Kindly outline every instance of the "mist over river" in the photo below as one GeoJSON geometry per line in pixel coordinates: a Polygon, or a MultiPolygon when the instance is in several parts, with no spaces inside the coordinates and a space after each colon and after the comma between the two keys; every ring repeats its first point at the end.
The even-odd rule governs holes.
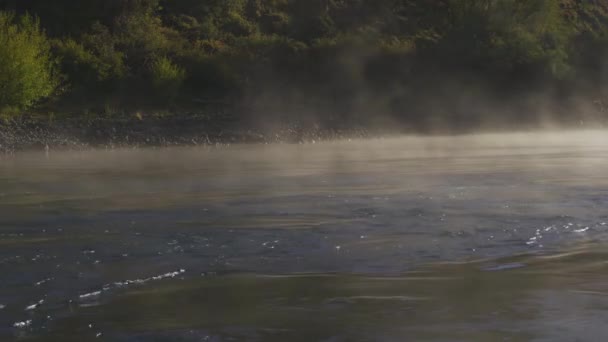
{"type": "Polygon", "coordinates": [[[603,131],[492,134],[445,137],[400,137],[301,144],[260,144],[208,147],[29,152],[0,157],[0,340],[47,341],[601,341],[608,339],[608,133],[603,131]]]}

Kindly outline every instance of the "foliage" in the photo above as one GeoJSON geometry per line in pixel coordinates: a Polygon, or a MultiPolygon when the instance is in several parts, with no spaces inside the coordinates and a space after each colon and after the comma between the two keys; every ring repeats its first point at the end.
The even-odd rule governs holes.
{"type": "Polygon", "coordinates": [[[152,84],[156,93],[162,98],[171,101],[177,96],[185,78],[185,70],[182,68],[176,65],[169,59],[165,57],[161,57],[153,61],[151,65],[150,71],[152,84]]]}
{"type": "MultiPolygon", "coordinates": [[[[82,95],[118,107],[137,107],[146,104],[146,99],[158,99],[153,105],[161,107],[211,98],[229,98],[234,102],[243,103],[260,93],[273,94],[286,101],[283,92],[348,111],[366,99],[389,99],[381,108],[406,121],[425,121],[424,106],[436,108],[439,96],[451,110],[450,100],[468,98],[479,89],[486,89],[485,97],[515,99],[557,88],[573,97],[583,91],[595,94],[608,86],[608,4],[604,1],[560,0],[231,0],[95,0],[75,2],[71,0],[30,0],[26,1],[0,0],[0,10],[10,8],[22,14],[34,13],[53,39],[53,52],[60,61],[61,72],[66,75],[70,91],[61,97],[67,102],[82,95]],[[466,88],[451,84],[468,84],[466,88]]],[[[39,47],[37,67],[23,72],[33,79],[48,83],[49,87],[29,88],[35,97],[24,90],[11,91],[29,100],[20,100],[22,106],[32,105],[38,98],[48,96],[56,84],[52,58],[48,53],[48,42],[39,29],[38,22],[27,15],[20,19],[4,17],[4,21],[18,22],[4,25],[4,39],[8,29],[40,34],[20,33],[21,41],[34,41],[39,47]]],[[[0,48],[3,58],[14,52],[3,44],[0,48]]],[[[15,35],[11,44],[19,44],[15,35]]]]}
{"type": "Polygon", "coordinates": [[[41,99],[51,95],[58,84],[54,58],[50,55],[50,43],[41,28],[37,19],[28,15],[17,18],[11,13],[0,12],[0,111],[10,108],[24,109],[29,107],[41,99]]]}
{"type": "Polygon", "coordinates": [[[69,77],[70,81],[80,85],[94,85],[98,83],[123,77],[125,73],[125,67],[122,53],[116,51],[113,48],[101,45],[96,45],[88,49],[82,44],[72,39],[55,42],[55,52],[61,57],[62,69],[69,77]]]}

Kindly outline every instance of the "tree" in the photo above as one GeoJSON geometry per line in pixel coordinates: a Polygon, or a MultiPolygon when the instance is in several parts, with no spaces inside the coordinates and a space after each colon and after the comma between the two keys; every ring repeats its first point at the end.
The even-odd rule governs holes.
{"type": "Polygon", "coordinates": [[[0,12],[0,112],[11,108],[18,109],[28,108],[40,99],[50,96],[58,86],[58,79],[56,71],[56,63],[50,52],[50,44],[45,34],[41,29],[37,19],[28,15],[17,18],[13,13],[0,12]]]}

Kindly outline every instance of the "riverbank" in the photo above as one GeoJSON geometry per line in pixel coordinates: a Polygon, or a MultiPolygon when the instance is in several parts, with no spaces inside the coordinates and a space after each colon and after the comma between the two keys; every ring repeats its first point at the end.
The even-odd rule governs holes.
{"type": "Polygon", "coordinates": [[[390,135],[428,135],[432,136],[469,134],[483,132],[492,133],[548,130],[591,129],[600,129],[608,126],[607,120],[600,120],[598,116],[588,115],[589,120],[554,120],[548,121],[532,120],[516,123],[510,122],[455,126],[447,125],[409,125],[396,121],[377,122],[370,125],[350,123],[322,123],[311,121],[305,123],[285,120],[256,122],[244,115],[231,115],[226,112],[216,115],[188,113],[144,116],[136,112],[136,114],[107,116],[101,115],[87,116],[79,115],[58,117],[44,114],[26,114],[11,118],[0,119],[0,153],[13,153],[19,151],[52,149],[67,150],[98,148],[153,147],[213,145],[247,143],[303,143],[338,139],[376,137],[390,135]]]}
{"type": "Polygon", "coordinates": [[[245,143],[272,143],[281,142],[296,143],[352,137],[359,138],[368,136],[369,132],[363,128],[333,129],[314,127],[303,127],[299,125],[282,125],[273,129],[247,128],[238,120],[227,118],[220,120],[204,116],[180,115],[149,117],[134,116],[115,118],[81,118],[77,117],[56,119],[27,115],[9,120],[0,120],[0,152],[9,153],[25,150],[102,148],[188,146],[245,143]]]}

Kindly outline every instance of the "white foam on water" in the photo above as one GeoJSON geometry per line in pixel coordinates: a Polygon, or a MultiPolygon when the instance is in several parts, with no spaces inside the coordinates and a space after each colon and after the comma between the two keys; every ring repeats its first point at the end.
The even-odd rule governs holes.
{"type": "Polygon", "coordinates": [[[28,306],[25,309],[25,311],[29,311],[34,310],[44,303],[44,300],[41,300],[36,303],[28,306]]]}
{"type": "Polygon", "coordinates": [[[52,278],[49,278],[42,280],[36,283],[35,282],[35,286],[39,286],[44,284],[54,279],[52,278]]]}
{"type": "Polygon", "coordinates": [[[96,292],[87,293],[79,296],[80,299],[85,299],[95,297],[99,297],[97,296],[101,295],[102,291],[94,291],[96,292]]]}
{"type": "Polygon", "coordinates": [[[18,328],[25,328],[31,325],[32,324],[32,320],[28,320],[20,322],[15,322],[13,325],[13,327],[18,328]]]}
{"type": "MultiPolygon", "coordinates": [[[[147,283],[151,281],[156,281],[169,278],[174,278],[186,272],[185,268],[180,270],[146,278],[141,279],[127,280],[104,285],[101,290],[91,292],[83,294],[78,297],[80,301],[85,301],[90,300],[98,297],[104,292],[109,291],[115,288],[123,288],[132,285],[141,285],[147,283]]],[[[81,304],[82,307],[87,304],[81,304]]]]}
{"type": "Polygon", "coordinates": [[[177,276],[186,272],[184,269],[180,269],[179,271],[171,272],[151,277],[142,279],[128,280],[121,282],[115,282],[114,285],[120,287],[122,287],[135,284],[144,284],[151,281],[155,281],[164,279],[169,278],[174,278],[177,276]]]}
{"type": "MultiPolygon", "coordinates": [[[[547,227],[541,228],[536,230],[534,235],[527,240],[526,243],[529,246],[535,246],[542,247],[542,241],[545,236],[556,236],[564,233],[573,234],[579,234],[590,233],[596,231],[604,230],[608,223],[604,222],[599,222],[589,225],[577,224],[570,222],[563,225],[552,225],[547,227]]],[[[580,235],[578,238],[580,239],[580,235]]]]}

